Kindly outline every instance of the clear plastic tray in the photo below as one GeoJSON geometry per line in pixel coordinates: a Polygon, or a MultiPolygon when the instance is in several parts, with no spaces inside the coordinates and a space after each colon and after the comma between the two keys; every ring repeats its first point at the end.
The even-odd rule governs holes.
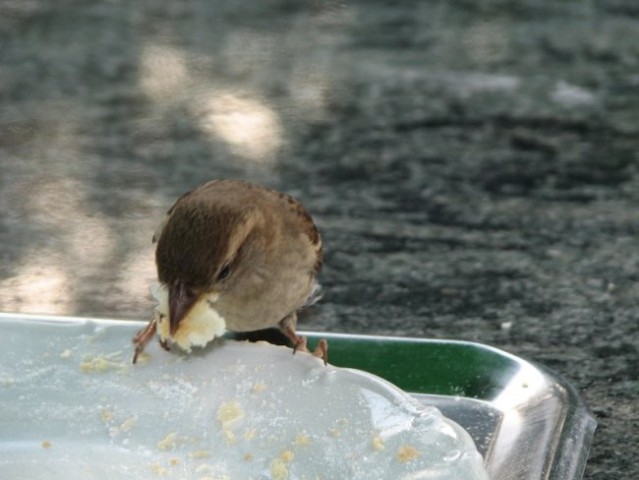
{"type": "Polygon", "coordinates": [[[328,338],[331,363],[365,370],[380,376],[409,392],[424,403],[437,406],[444,414],[461,425],[470,433],[483,456],[490,478],[494,480],[578,480],[582,478],[596,425],[596,421],[578,393],[568,381],[549,369],[488,346],[469,342],[345,335],[308,334],[310,339],[328,338]]]}
{"type": "MultiPolygon", "coordinates": [[[[549,370],[496,349],[476,343],[302,332],[308,336],[310,346],[319,338],[328,338],[330,362],[334,365],[364,370],[386,379],[426,404],[433,405],[468,431],[485,460],[485,465],[492,480],[576,480],[582,477],[596,423],[580,396],[568,382],[549,370]]],[[[0,356],[6,360],[20,354],[25,332],[46,352],[47,341],[46,334],[52,327],[66,329],[70,336],[79,335],[77,326],[98,327],[103,334],[94,342],[107,342],[111,348],[120,344],[125,356],[132,350],[130,339],[145,323],[60,317],[46,317],[0,313],[0,333],[5,344],[0,356]]],[[[2,411],[0,411],[0,443],[14,441],[2,435],[2,411]]],[[[0,376],[0,388],[10,380],[0,376]]]]}

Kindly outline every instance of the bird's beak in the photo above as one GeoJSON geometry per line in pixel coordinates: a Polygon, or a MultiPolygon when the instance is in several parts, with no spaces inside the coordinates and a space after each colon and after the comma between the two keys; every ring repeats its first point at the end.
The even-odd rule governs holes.
{"type": "Polygon", "coordinates": [[[198,299],[199,295],[189,288],[182,282],[178,282],[169,288],[169,316],[170,334],[174,335],[178,327],[181,320],[186,316],[198,299]]]}

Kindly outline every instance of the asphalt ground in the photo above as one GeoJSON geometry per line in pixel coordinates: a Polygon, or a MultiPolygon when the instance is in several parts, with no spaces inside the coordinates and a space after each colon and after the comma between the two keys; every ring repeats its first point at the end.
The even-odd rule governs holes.
{"type": "Polygon", "coordinates": [[[148,319],[153,305],[147,287],[155,276],[150,238],[161,216],[179,194],[212,177],[244,178],[287,191],[304,202],[322,231],[325,246],[324,299],[304,316],[302,328],[311,330],[470,340],[489,344],[549,366],[570,380],[583,395],[599,421],[584,479],[638,479],[639,421],[639,208],[639,9],[633,0],[587,1],[406,1],[395,5],[379,1],[219,1],[157,2],[0,1],[0,311],[131,319],[148,319]]]}

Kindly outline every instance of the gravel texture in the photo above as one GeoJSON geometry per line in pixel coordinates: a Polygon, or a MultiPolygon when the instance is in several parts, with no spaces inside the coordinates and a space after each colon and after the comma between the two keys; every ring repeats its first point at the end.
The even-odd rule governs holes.
{"type": "Polygon", "coordinates": [[[303,201],[316,219],[325,239],[324,300],[305,315],[304,329],[472,340],[490,344],[549,366],[570,379],[583,394],[599,421],[584,479],[637,479],[639,440],[639,86],[639,9],[632,0],[589,1],[509,0],[405,1],[398,5],[380,1],[157,1],[153,2],[5,0],[0,5],[0,310],[131,319],[148,319],[152,303],[146,288],[155,275],[150,237],[160,217],[179,194],[212,177],[239,177],[287,191],[303,201]]]}

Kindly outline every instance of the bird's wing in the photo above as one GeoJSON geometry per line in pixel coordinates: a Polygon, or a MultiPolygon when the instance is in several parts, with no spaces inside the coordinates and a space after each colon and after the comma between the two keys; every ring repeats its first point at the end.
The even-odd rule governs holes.
{"type": "Polygon", "coordinates": [[[287,194],[283,193],[279,193],[280,196],[288,205],[293,214],[301,218],[303,226],[303,231],[317,254],[317,260],[314,266],[314,273],[317,274],[321,270],[323,262],[323,247],[320,234],[311,216],[303,205],[298,200],[287,194]]]}

